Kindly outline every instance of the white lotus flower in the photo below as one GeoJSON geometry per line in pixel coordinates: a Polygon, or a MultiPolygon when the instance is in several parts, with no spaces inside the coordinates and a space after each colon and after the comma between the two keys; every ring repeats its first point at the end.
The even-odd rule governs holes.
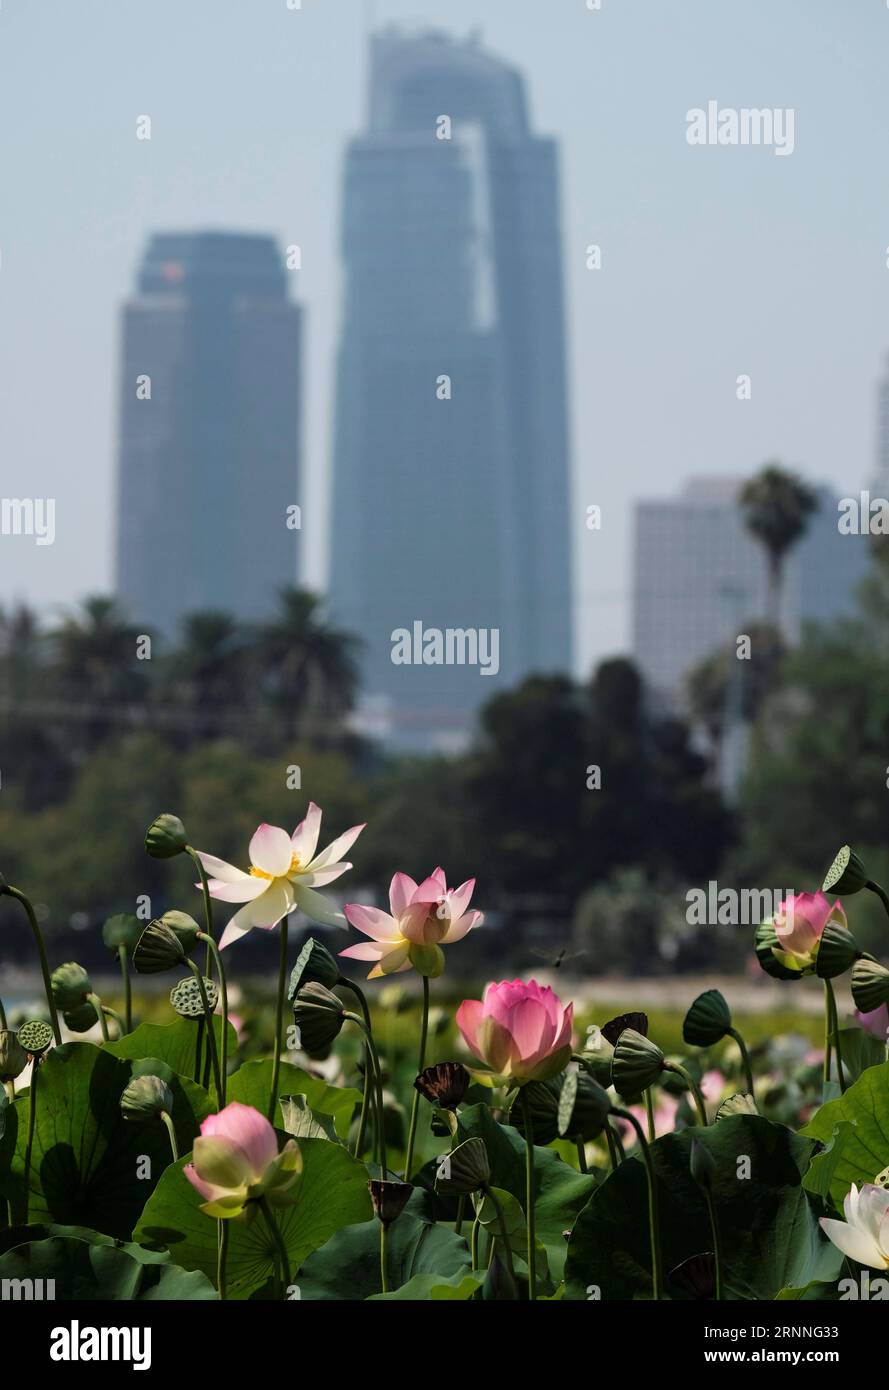
{"type": "Polygon", "coordinates": [[[196,851],[209,877],[210,896],[222,901],[243,904],[228,924],[220,941],[220,950],[242,937],[254,927],[269,930],[298,907],[315,921],[328,925],[346,926],[345,916],[333,907],[325,896],[314,890],[334,881],[353,866],[340,858],[348,851],[364,828],[364,824],[352,827],[316,855],[322,812],[315,803],[310,803],[305,818],[290,836],[284,829],[263,823],[252,837],[249,848],[250,870],[245,871],[210,854],[196,851]]]}
{"type": "Polygon", "coordinates": [[[844,1200],[845,1221],[822,1217],[819,1224],[832,1242],[847,1256],[859,1263],[877,1269],[889,1268],[889,1191],[875,1184],[865,1184],[859,1191],[854,1183],[844,1200]]]}

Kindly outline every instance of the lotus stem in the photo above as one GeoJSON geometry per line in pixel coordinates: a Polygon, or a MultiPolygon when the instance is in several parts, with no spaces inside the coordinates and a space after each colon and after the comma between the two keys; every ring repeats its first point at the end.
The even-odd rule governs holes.
{"type": "Polygon", "coordinates": [[[606,1119],[604,1130],[607,1142],[612,1171],[616,1171],[622,1160],[617,1145],[614,1133],[609,1121],[606,1119]]]}
{"type": "Polygon", "coordinates": [[[221,1301],[226,1298],[226,1270],[229,1238],[228,1221],[219,1219],[218,1223],[217,1256],[217,1291],[221,1301]]]}
{"type": "Polygon", "coordinates": [[[748,1050],[741,1034],[736,1028],[730,1027],[727,1034],[732,1037],[739,1047],[748,1091],[755,1103],[755,1097],[753,1073],[748,1050]]]}
{"type": "MultiPolygon", "coordinates": [[[[200,879],[203,897],[206,928],[206,936],[213,940],[214,934],[212,903],[207,875],[202,862],[196,851],[187,844],[184,851],[189,855],[196,867],[200,879]]],[[[211,960],[211,951],[208,943],[206,962],[206,974],[210,976],[211,960]]]]}
{"type": "Polygon", "coordinates": [[[834,991],[830,980],[826,978],[824,982],[828,1020],[828,1031],[832,1036],[835,1047],[839,1082],[842,1094],[847,1090],[842,1057],[839,1029],[838,1011],[834,991]]]}
{"type": "Polygon", "coordinates": [[[652,1260],[653,1297],[657,1301],[663,1301],[663,1281],[661,1257],[656,1179],[650,1150],[641,1127],[635,1116],[630,1111],[612,1107],[612,1114],[628,1121],[635,1130],[646,1171],[648,1187],[650,1240],[652,1260]]]}
{"type": "Polygon", "coordinates": [[[25,894],[13,887],[6,885],[0,892],[13,898],[20,903],[25,910],[38,952],[50,1018],[56,1045],[61,1045],[61,1032],[52,988],[49,968],[42,933],[32,906],[25,894]]]}
{"type": "Polygon", "coordinates": [[[2,999],[0,999],[0,1030],[6,1031],[8,1028],[7,1016],[3,1004],[2,999]]]}
{"type": "Polygon", "coordinates": [[[286,1297],[287,1289],[289,1285],[289,1259],[287,1250],[280,1227],[275,1219],[266,1197],[261,1197],[258,1203],[266,1222],[274,1243],[277,1255],[276,1263],[280,1268],[281,1290],[281,1297],[286,1297]]]}
{"type": "Polygon", "coordinates": [[[389,1292],[387,1273],[386,1244],[386,1223],[379,1220],[380,1271],[381,1279],[381,1290],[384,1294],[389,1292]]]}
{"type": "Polygon", "coordinates": [[[723,1301],[724,1295],[722,1255],[721,1241],[716,1210],[712,1195],[708,1188],[704,1188],[704,1196],[708,1212],[713,1242],[716,1279],[716,1286],[715,1297],[717,1301],[723,1301]]]}
{"type": "MultiPolygon", "coordinates": [[[[418,1119],[420,1094],[414,1087],[409,1127],[404,1174],[404,1181],[410,1181],[418,1119]]],[[[421,1074],[424,1070],[427,1039],[430,996],[429,979],[423,975],[423,1002],[419,1056],[417,1074],[421,1074]]]]}
{"type": "Polygon", "coordinates": [[[708,1126],[708,1120],[703,1095],[698,1085],[690,1074],[681,1064],[664,1062],[663,1066],[665,1070],[674,1072],[682,1077],[685,1081],[694,1098],[701,1125],[708,1126]]]}
{"type": "Polygon", "coordinates": [[[377,1154],[381,1178],[386,1181],[387,1169],[387,1158],[385,1140],[382,1071],[370,1024],[355,1014],[347,1011],[344,1016],[359,1027],[364,1035],[371,1063],[376,1094],[377,1126],[377,1154]]]}
{"type": "Polygon", "coordinates": [[[480,1222],[480,1218],[477,1211],[471,1230],[470,1239],[471,1268],[475,1272],[478,1268],[480,1222]]]}
{"type": "Polygon", "coordinates": [[[525,1187],[528,1273],[528,1291],[529,1301],[536,1301],[536,1240],[534,1198],[534,1148],[533,1123],[525,1087],[521,1087],[519,1094],[525,1134],[526,1162],[525,1187]]]}
{"type": "Polygon", "coordinates": [[[38,1060],[35,1056],[32,1066],[29,1097],[29,1110],[28,1129],[24,1167],[24,1198],[25,1204],[23,1224],[28,1225],[30,1197],[29,1185],[32,1160],[33,1144],[36,1128],[37,1102],[40,1067],[38,1060]]]}
{"type": "Polygon", "coordinates": [[[124,996],[125,1032],[129,1033],[132,1029],[132,990],[130,972],[126,948],[122,943],[118,948],[118,954],[120,963],[124,996]]]}
{"type": "Polygon", "coordinates": [[[582,1173],[588,1173],[588,1168],[584,1142],[582,1137],[578,1136],[575,1142],[578,1156],[579,1171],[582,1173]]]}
{"type": "Polygon", "coordinates": [[[651,1087],[647,1087],[644,1092],[645,1104],[649,1142],[655,1142],[656,1134],[653,1103],[651,1091],[651,1087]]]}
{"type": "MultiPolygon", "coordinates": [[[[366,1041],[363,1048],[364,1058],[364,1071],[362,1091],[362,1101],[359,1120],[359,1124],[354,1151],[354,1157],[360,1160],[364,1147],[369,1109],[370,1091],[375,1089],[375,1070],[373,1066],[369,1047],[366,1041]]],[[[349,989],[359,1001],[367,1033],[372,1031],[371,1016],[366,996],[359,986],[341,975],[337,981],[338,985],[349,989]]]]}
{"type": "Polygon", "coordinates": [[[286,992],[288,929],[288,919],[285,915],[280,924],[278,985],[276,1007],[275,1042],[270,1098],[267,1114],[270,1122],[274,1125],[275,1121],[280,1075],[281,1053],[283,1047],[284,1007],[286,992]]]}
{"type": "Polygon", "coordinates": [[[518,1289],[514,1265],[513,1254],[510,1242],[503,1207],[491,1187],[485,1186],[482,1190],[483,1196],[489,1199],[494,1207],[502,1245],[504,1250],[505,1261],[514,1289],[518,1289]]]}
{"type": "MultiPolygon", "coordinates": [[[[220,1108],[225,1108],[228,1065],[228,1000],[226,976],[220,952],[213,938],[202,931],[198,936],[198,940],[204,941],[215,963],[220,985],[222,1012],[221,1053],[220,1065],[222,1088],[220,1099],[220,1108]]],[[[212,1017],[207,1025],[212,1029],[213,1023],[212,1017]]]]}
{"type": "Polygon", "coordinates": [[[179,1155],[174,1125],[171,1115],[165,1110],[161,1110],[160,1115],[168,1134],[172,1153],[173,1161],[178,1163],[179,1155]]]}
{"type": "Polygon", "coordinates": [[[887,914],[889,917],[889,894],[885,891],[881,885],[872,880],[868,880],[865,885],[866,888],[877,895],[880,899],[887,914]]]}
{"type": "Polygon", "coordinates": [[[206,1019],[208,1048],[212,1066],[215,1085],[218,1097],[223,1096],[223,1089],[213,1021],[203,975],[195,962],[187,958],[185,963],[195,976],[200,994],[204,1018],[206,1019]]]}
{"type": "Polygon", "coordinates": [[[88,1001],[92,1004],[97,1013],[103,1039],[106,1043],[111,1042],[105,1015],[105,1009],[99,996],[94,993],[89,993],[86,997],[88,1001]]]}

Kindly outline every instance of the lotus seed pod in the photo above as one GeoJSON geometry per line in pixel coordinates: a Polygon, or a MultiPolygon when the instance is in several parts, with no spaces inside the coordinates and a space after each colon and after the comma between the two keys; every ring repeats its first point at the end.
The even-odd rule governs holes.
{"type": "Polygon", "coordinates": [[[758,927],[754,939],[754,949],[760,965],[765,972],[774,978],[782,980],[798,980],[804,977],[801,972],[788,970],[774,955],[774,948],[779,947],[780,943],[772,921],[768,920],[758,927]]]}
{"type": "Polygon", "coordinates": [[[884,1003],[889,1003],[889,970],[875,961],[863,958],[856,961],[852,972],[851,989],[856,1008],[863,1013],[869,1013],[877,1009],[884,1003]]]}
{"type": "MultiPolygon", "coordinates": [[[[198,982],[195,976],[188,976],[177,983],[171,991],[169,996],[171,1005],[180,1016],[186,1018],[201,1018],[205,1016],[204,1007],[198,982]]],[[[219,999],[219,988],[215,981],[207,977],[203,977],[203,981],[210,1013],[214,1012],[219,999]]]]}
{"type": "Polygon", "coordinates": [[[414,1081],[414,1088],[433,1105],[441,1109],[455,1112],[462,1101],[470,1084],[471,1078],[467,1069],[458,1062],[441,1062],[424,1070],[414,1081]]]}
{"type": "Polygon", "coordinates": [[[186,954],[189,955],[196,947],[201,930],[199,924],[188,914],[180,910],[172,909],[163,914],[159,920],[164,926],[172,930],[179,940],[186,954]]]}
{"type": "Polygon", "coordinates": [[[93,989],[92,983],[86,971],[77,963],[69,962],[58,967],[52,972],[51,981],[53,996],[57,1007],[64,1012],[73,1011],[81,1007],[93,989]]]}
{"type": "Polygon", "coordinates": [[[439,1158],[435,1181],[435,1191],[443,1195],[462,1195],[471,1193],[487,1186],[491,1173],[490,1164],[484,1140],[475,1135],[439,1158]]]}
{"type": "Polygon", "coordinates": [[[614,1046],[623,1032],[629,1027],[647,1038],[649,1025],[648,1015],[643,1012],[630,1012],[615,1017],[604,1024],[601,1031],[606,1040],[614,1046]]]}
{"type": "Polygon", "coordinates": [[[178,817],[169,813],[163,813],[154,820],[146,832],[145,841],[146,852],[152,857],[160,859],[167,859],[184,852],[187,846],[187,839],[184,825],[178,817]]]}
{"type": "Polygon", "coordinates": [[[715,1118],[717,1121],[741,1114],[751,1114],[755,1115],[759,1113],[754,1098],[751,1094],[744,1092],[728,1097],[717,1109],[715,1118]]]}
{"type": "Polygon", "coordinates": [[[142,1075],[132,1079],[122,1093],[120,1103],[120,1108],[123,1119],[135,1123],[148,1123],[164,1113],[171,1114],[173,1106],[173,1095],[165,1081],[155,1075],[142,1075]]]}
{"type": "Polygon", "coordinates": [[[621,1033],[615,1048],[612,1066],[612,1082],[621,1096],[634,1096],[659,1080],[664,1070],[665,1054],[655,1043],[632,1028],[627,1028],[621,1033]]]}
{"type": "Polygon", "coordinates": [[[588,1028],[582,1055],[585,1068],[595,1081],[606,1087],[611,1084],[611,1071],[613,1059],[614,1045],[606,1038],[602,1029],[595,1025],[588,1028]]]}
{"type": "MultiPolygon", "coordinates": [[[[572,1073],[568,1072],[545,1081],[528,1083],[523,1089],[530,1112],[534,1144],[543,1148],[560,1137],[559,1116],[565,1082],[572,1073]]],[[[601,1133],[610,1108],[610,1101],[603,1087],[583,1070],[577,1074],[577,1087],[570,1115],[570,1126],[564,1132],[571,1137],[591,1141],[601,1133]]],[[[515,1105],[511,1111],[510,1122],[524,1137],[525,1131],[522,1107],[515,1105]]]]}
{"type": "Polygon", "coordinates": [[[137,972],[145,974],[161,973],[181,965],[186,961],[186,953],[177,934],[160,920],[153,920],[143,931],[133,952],[133,965],[137,972]]]}
{"type": "Polygon", "coordinates": [[[345,1010],[342,1001],[323,985],[313,982],[301,987],[293,1002],[294,1020],[300,1031],[301,1045],[309,1054],[317,1054],[328,1050],[341,1031],[345,1018],[345,1010]]]}
{"type": "Polygon", "coordinates": [[[414,1190],[413,1186],[409,1183],[398,1181],[371,1179],[368,1184],[375,1215],[382,1224],[388,1228],[402,1212],[414,1190]]]}
{"type": "Polygon", "coordinates": [[[869,879],[862,860],[849,846],[845,845],[839,851],[825,877],[821,891],[844,897],[857,893],[867,886],[869,879]]]}
{"type": "Polygon", "coordinates": [[[732,1025],[731,1013],[726,1000],[719,990],[711,989],[698,996],[689,1009],[683,1024],[683,1040],[690,1045],[700,1047],[710,1047],[721,1041],[728,1033],[732,1025]]]}
{"type": "Polygon", "coordinates": [[[834,922],[828,922],[823,932],[816,960],[816,975],[823,979],[831,979],[843,974],[853,966],[860,954],[856,940],[849,930],[834,922]]]}
{"type": "Polygon", "coordinates": [[[291,975],[288,991],[288,1000],[292,1003],[302,985],[310,983],[318,983],[329,989],[333,988],[341,978],[341,973],[335,959],[323,944],[314,938],[309,938],[302,947],[291,975]]]}
{"type": "Polygon", "coordinates": [[[53,1042],[54,1036],[51,1024],[42,1020],[29,1020],[19,1028],[18,1033],[19,1042],[28,1054],[33,1057],[40,1057],[49,1049],[53,1042]]]}

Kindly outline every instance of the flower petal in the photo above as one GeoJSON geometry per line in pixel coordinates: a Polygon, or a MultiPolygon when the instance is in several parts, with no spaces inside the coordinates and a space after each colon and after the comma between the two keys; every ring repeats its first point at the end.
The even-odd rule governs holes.
{"type": "Polygon", "coordinates": [[[396,942],[401,936],[398,923],[393,917],[377,908],[348,902],[344,907],[345,915],[349,923],[364,934],[377,941],[396,942]]]}
{"type": "Polygon", "coordinates": [[[291,838],[291,853],[297,856],[301,865],[308,866],[314,857],[318,841],[322,816],[321,810],[314,802],[310,802],[305,818],[295,829],[291,838]]]}
{"type": "MultiPolygon", "coordinates": [[[[269,880],[258,877],[245,875],[243,879],[234,882],[213,878],[209,879],[208,884],[210,895],[215,899],[231,903],[243,903],[252,901],[265,892],[269,885],[269,880]]],[[[200,882],[194,886],[200,888],[200,882]]]]}
{"type": "Polygon", "coordinates": [[[302,860],[311,870],[316,871],[327,867],[342,860],[343,856],[348,852],[366,826],[366,822],[350,828],[337,838],[320,853],[309,861],[302,860]]]}
{"type": "Polygon", "coordinates": [[[396,918],[400,917],[412,900],[417,890],[417,884],[410,876],[402,872],[396,872],[391,880],[389,892],[389,899],[392,915],[396,918]]]}
{"type": "Polygon", "coordinates": [[[199,851],[195,851],[208,875],[222,881],[231,883],[248,880],[251,876],[235,866],[215,856],[199,851]]]}
{"type": "Polygon", "coordinates": [[[293,888],[297,904],[302,911],[312,919],[322,924],[331,926],[346,927],[346,919],[342,912],[335,908],[326,897],[312,889],[295,881],[293,888]]]}
{"type": "Polygon", "coordinates": [[[284,829],[263,823],[254,834],[250,842],[249,851],[251,862],[255,867],[274,877],[283,876],[288,872],[292,858],[291,841],[284,829]]]}

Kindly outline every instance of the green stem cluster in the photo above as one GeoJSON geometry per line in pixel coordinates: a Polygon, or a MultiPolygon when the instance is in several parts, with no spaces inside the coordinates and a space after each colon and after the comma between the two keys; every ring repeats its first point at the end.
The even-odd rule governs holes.
{"type": "MultiPolygon", "coordinates": [[[[404,1181],[410,1181],[419,1111],[420,1093],[414,1088],[409,1126],[404,1173],[404,1181]]],[[[429,978],[423,975],[423,998],[421,1030],[417,1074],[423,1073],[426,1063],[426,1052],[430,999],[429,978]]]]}

